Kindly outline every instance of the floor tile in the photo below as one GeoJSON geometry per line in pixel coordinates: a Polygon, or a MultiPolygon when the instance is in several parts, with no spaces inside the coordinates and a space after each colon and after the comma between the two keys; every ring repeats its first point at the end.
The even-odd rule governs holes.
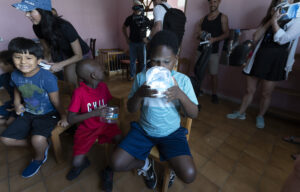
{"type": "Polygon", "coordinates": [[[240,157],[241,151],[238,150],[225,143],[221,145],[218,149],[219,153],[220,152],[227,157],[228,157],[234,160],[238,160],[240,157]]]}
{"type": "Polygon", "coordinates": [[[0,164],[0,181],[8,177],[8,170],[6,162],[5,164],[0,164]]]}
{"type": "Polygon", "coordinates": [[[1,181],[0,182],[0,186],[1,192],[9,192],[9,187],[8,180],[6,179],[1,181]]]}
{"type": "Polygon", "coordinates": [[[32,186],[24,190],[21,191],[23,192],[47,192],[46,188],[43,182],[38,182],[40,183],[35,184],[32,186]]]}
{"type": "Polygon", "coordinates": [[[229,175],[229,173],[225,171],[225,170],[221,168],[216,164],[213,162],[209,161],[201,170],[201,173],[206,177],[213,183],[220,187],[222,187],[226,180],[229,175]]]}
{"type": "Polygon", "coordinates": [[[262,179],[259,185],[259,191],[262,192],[280,192],[282,187],[281,186],[281,185],[268,178],[264,178],[266,177],[262,178],[262,179]]]}
{"type": "Polygon", "coordinates": [[[256,172],[255,171],[244,166],[238,163],[234,170],[232,174],[232,177],[238,180],[247,185],[251,188],[256,189],[258,185],[258,183],[260,179],[261,175],[260,175],[256,172]]]}
{"type": "Polygon", "coordinates": [[[199,172],[196,179],[193,183],[186,185],[186,186],[183,191],[186,192],[217,192],[219,191],[219,187],[213,183],[208,179],[200,173],[199,172]]]}
{"type": "Polygon", "coordinates": [[[9,183],[10,181],[10,192],[18,192],[22,190],[30,187],[34,185],[42,180],[40,172],[35,175],[29,178],[24,178],[20,175],[16,175],[10,178],[9,183]]]}
{"type": "Polygon", "coordinates": [[[222,187],[222,192],[255,192],[257,191],[256,188],[252,188],[252,187],[246,184],[231,176],[230,176],[228,180],[226,182],[223,188],[222,187]]]}
{"type": "Polygon", "coordinates": [[[236,161],[224,155],[220,152],[215,153],[212,157],[211,160],[212,161],[218,165],[220,167],[226,171],[230,173],[233,169],[236,163],[236,161]]]}
{"type": "Polygon", "coordinates": [[[202,166],[208,161],[208,159],[202,155],[201,155],[193,150],[191,150],[191,151],[195,165],[198,171],[199,171],[202,166]]]}
{"type": "Polygon", "coordinates": [[[239,161],[239,163],[252,170],[257,172],[260,176],[261,175],[263,174],[265,170],[265,165],[267,165],[263,162],[251,156],[246,153],[243,153],[239,161]]]}

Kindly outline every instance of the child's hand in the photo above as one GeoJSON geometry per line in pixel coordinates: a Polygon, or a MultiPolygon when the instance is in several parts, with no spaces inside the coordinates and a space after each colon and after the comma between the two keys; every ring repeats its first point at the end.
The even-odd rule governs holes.
{"type": "Polygon", "coordinates": [[[25,112],[25,108],[24,105],[20,104],[16,106],[15,105],[15,110],[17,115],[21,115],[25,112]]]}
{"type": "Polygon", "coordinates": [[[147,97],[155,98],[156,96],[154,95],[158,93],[158,91],[157,90],[149,88],[151,87],[145,84],[143,84],[137,91],[137,93],[136,93],[138,97],[142,98],[147,97]]]}
{"type": "Polygon", "coordinates": [[[106,113],[106,112],[105,108],[107,107],[100,107],[102,108],[98,108],[92,111],[94,117],[105,117],[106,113]]]}
{"type": "Polygon", "coordinates": [[[63,127],[67,127],[69,124],[66,117],[62,117],[60,121],[59,120],[58,125],[63,127]]]}
{"type": "Polygon", "coordinates": [[[182,91],[179,87],[177,82],[174,77],[173,77],[175,85],[167,90],[164,94],[165,94],[167,99],[168,99],[168,102],[178,99],[180,99],[181,96],[183,92],[182,91]]]}

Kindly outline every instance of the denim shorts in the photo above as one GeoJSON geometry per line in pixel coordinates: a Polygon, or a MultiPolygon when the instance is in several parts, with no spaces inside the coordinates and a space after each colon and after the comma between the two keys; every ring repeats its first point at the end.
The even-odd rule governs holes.
{"type": "Polygon", "coordinates": [[[152,137],[147,134],[137,122],[131,122],[131,129],[125,139],[120,143],[119,147],[121,148],[137,159],[144,160],[147,158],[153,146],[157,147],[160,154],[160,160],[165,161],[178,156],[187,155],[191,156],[191,154],[188,143],[186,137],[188,130],[185,128],[181,127],[171,134],[167,136],[163,137],[152,137]]]}

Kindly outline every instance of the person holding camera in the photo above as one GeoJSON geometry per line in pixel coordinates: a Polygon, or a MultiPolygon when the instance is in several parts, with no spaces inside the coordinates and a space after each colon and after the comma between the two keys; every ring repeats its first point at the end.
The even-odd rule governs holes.
{"type": "Polygon", "coordinates": [[[147,29],[148,28],[150,27],[150,21],[144,14],[144,7],[142,3],[136,0],[132,8],[133,12],[133,14],[127,17],[122,28],[124,36],[126,39],[130,49],[130,81],[131,79],[132,81],[136,74],[136,59],[138,60],[138,64],[139,66],[138,70],[139,72],[144,70],[146,65],[146,50],[144,40],[145,42],[147,29]],[[130,29],[130,35],[128,36],[127,30],[128,26],[130,29]]]}
{"type": "MultiPolygon", "coordinates": [[[[294,57],[296,51],[299,35],[300,37],[300,18],[289,19],[289,20],[282,19],[283,15],[281,13],[282,9],[277,5],[283,2],[280,0],[272,0],[271,4],[265,17],[262,21],[260,26],[254,34],[253,39],[257,44],[252,56],[248,64],[244,69],[243,72],[246,76],[246,93],[243,98],[242,103],[239,110],[227,115],[227,118],[232,119],[238,119],[243,120],[247,118],[245,112],[247,108],[252,101],[258,84],[260,83],[262,87],[258,116],[256,118],[256,127],[261,129],[265,127],[264,115],[270,105],[272,93],[278,82],[288,79],[288,74],[292,69],[295,60],[294,57]]],[[[288,3],[294,3],[298,1],[289,0],[288,3]]]]}

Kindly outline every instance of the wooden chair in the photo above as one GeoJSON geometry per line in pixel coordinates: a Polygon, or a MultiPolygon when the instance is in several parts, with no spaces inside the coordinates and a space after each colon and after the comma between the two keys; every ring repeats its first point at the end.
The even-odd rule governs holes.
{"type": "Polygon", "coordinates": [[[95,59],[95,54],[96,48],[95,47],[96,39],[91,38],[90,41],[90,47],[92,54],[93,59],[95,59]]]}
{"type": "MultiPolygon", "coordinates": [[[[159,152],[157,148],[158,147],[153,147],[150,153],[150,158],[152,158],[155,162],[159,163],[164,167],[162,189],[161,191],[163,192],[167,192],[168,188],[169,181],[170,175],[170,168],[168,162],[161,162],[159,156],[159,152]]],[[[181,124],[181,126],[185,127],[188,131],[188,133],[186,136],[188,141],[189,139],[191,130],[192,120],[191,118],[186,117],[184,118],[180,118],[182,119],[181,124]]]]}
{"type": "MultiPolygon", "coordinates": [[[[60,138],[61,133],[62,133],[71,127],[72,126],[64,127],[57,125],[52,132],[51,140],[52,140],[53,149],[55,157],[57,163],[60,163],[64,161],[62,150],[62,146],[60,138]]],[[[75,87],[71,84],[67,82],[61,81],[59,81],[60,96],[61,102],[62,103],[65,110],[67,111],[67,109],[70,103],[72,95],[72,93],[75,87]]],[[[111,102],[112,105],[119,106],[119,116],[118,125],[120,128],[122,127],[123,117],[124,112],[123,111],[125,104],[126,106],[125,100],[126,99],[113,97],[112,101],[111,102]]],[[[109,147],[109,145],[105,145],[105,151],[106,157],[108,157],[109,147]]]]}

